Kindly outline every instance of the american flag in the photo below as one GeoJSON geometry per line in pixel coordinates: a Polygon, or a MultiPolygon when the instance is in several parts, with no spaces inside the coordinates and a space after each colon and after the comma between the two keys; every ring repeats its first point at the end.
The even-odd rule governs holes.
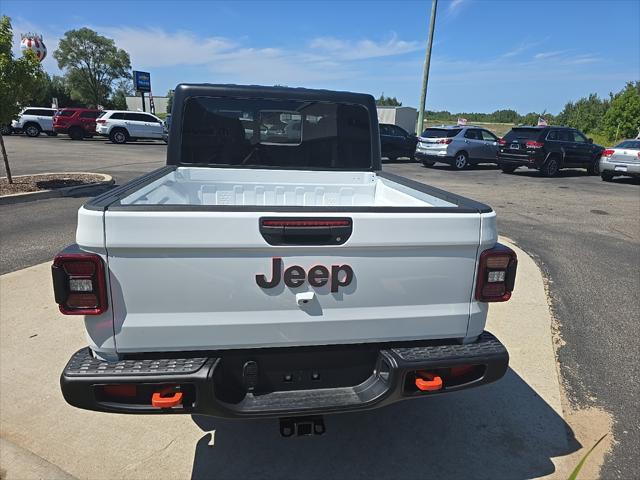
{"type": "Polygon", "coordinates": [[[546,120],[542,117],[541,116],[538,118],[538,122],[537,125],[540,126],[547,126],[548,124],[546,120]]]}
{"type": "Polygon", "coordinates": [[[467,123],[467,119],[465,118],[458,118],[457,120],[457,124],[460,125],[466,125],[467,123]]]}

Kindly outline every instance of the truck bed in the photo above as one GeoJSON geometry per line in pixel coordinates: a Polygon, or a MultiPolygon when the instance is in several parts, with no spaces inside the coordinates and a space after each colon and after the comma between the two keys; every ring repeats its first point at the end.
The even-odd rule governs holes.
{"type": "Polygon", "coordinates": [[[426,193],[404,187],[400,184],[371,172],[351,172],[297,171],[293,170],[281,171],[249,169],[178,167],[121,199],[121,205],[174,205],[249,206],[345,207],[356,206],[421,207],[455,207],[455,204],[426,193]]]}
{"type": "Polygon", "coordinates": [[[93,349],[102,353],[313,345],[439,338],[467,338],[483,332],[487,305],[472,301],[477,252],[496,244],[495,214],[488,206],[385,172],[325,172],[168,166],[113,190],[85,204],[79,213],[77,241],[81,249],[102,255],[109,270],[110,308],[103,318],[88,318],[86,325],[93,349]],[[339,242],[273,245],[261,230],[263,219],[347,219],[352,228],[348,238],[339,242]],[[281,261],[283,269],[296,265],[308,273],[316,266],[350,266],[354,276],[350,285],[334,291],[329,283],[317,289],[307,282],[297,287],[262,288],[256,281],[257,274],[272,279],[273,261],[281,261]],[[297,295],[306,292],[315,294],[311,302],[300,308],[297,295]]]}

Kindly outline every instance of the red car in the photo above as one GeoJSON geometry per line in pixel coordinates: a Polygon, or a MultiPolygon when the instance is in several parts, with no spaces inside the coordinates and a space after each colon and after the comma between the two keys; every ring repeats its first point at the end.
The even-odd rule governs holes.
{"type": "Polygon", "coordinates": [[[96,133],[96,119],[102,112],[96,109],[76,108],[64,108],[57,111],[53,119],[53,128],[56,133],[68,134],[71,139],[76,140],[93,137],[96,133]]]}

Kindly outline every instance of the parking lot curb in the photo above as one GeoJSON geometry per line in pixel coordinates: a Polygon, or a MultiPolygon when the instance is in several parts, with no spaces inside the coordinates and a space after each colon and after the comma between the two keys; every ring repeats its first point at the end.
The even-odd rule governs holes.
{"type": "MultiPolygon", "coordinates": [[[[102,176],[103,180],[89,184],[62,188],[53,190],[45,190],[33,192],[20,193],[0,196],[0,205],[14,204],[52,198],[71,196],[95,189],[95,188],[113,185],[115,181],[112,175],[88,172],[52,172],[48,173],[41,173],[36,175],[80,175],[78,174],[102,176]]],[[[19,175],[12,178],[19,178],[35,175],[19,175]]]]}

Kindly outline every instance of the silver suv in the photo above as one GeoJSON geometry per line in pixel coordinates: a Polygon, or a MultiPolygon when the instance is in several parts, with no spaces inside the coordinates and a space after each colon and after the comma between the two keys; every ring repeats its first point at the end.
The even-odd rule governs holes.
{"type": "Polygon", "coordinates": [[[498,137],[488,130],[475,126],[444,126],[428,128],[420,135],[416,149],[415,158],[426,166],[433,166],[437,161],[451,165],[457,170],[461,170],[478,163],[496,163],[498,147],[498,137]]]}

